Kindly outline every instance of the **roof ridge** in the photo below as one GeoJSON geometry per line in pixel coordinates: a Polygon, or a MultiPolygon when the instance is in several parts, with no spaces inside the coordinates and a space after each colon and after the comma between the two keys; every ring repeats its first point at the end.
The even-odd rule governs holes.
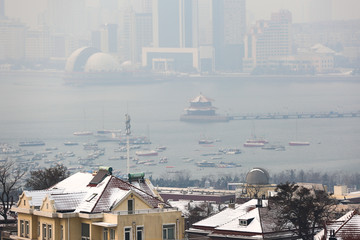
{"type": "Polygon", "coordinates": [[[154,199],[156,199],[156,200],[165,204],[168,206],[170,206],[169,204],[161,200],[156,197],[154,197],[154,196],[139,188],[138,188],[131,184],[119,178],[115,178],[121,181],[129,186],[129,187],[131,191],[133,187],[134,188],[140,191],[141,192],[142,192],[154,199]]]}
{"type": "MultiPolygon", "coordinates": [[[[93,206],[91,210],[91,214],[97,205],[99,201],[103,195],[112,179],[114,176],[110,175],[109,174],[110,178],[106,184],[106,185],[103,189],[95,204],[93,206]]],[[[105,177],[104,181],[106,179],[105,177]]]]}
{"type": "Polygon", "coordinates": [[[342,223],[341,225],[335,232],[335,234],[339,232],[349,221],[353,218],[356,213],[356,210],[353,210],[351,214],[349,214],[349,217],[345,220],[344,221],[343,225],[342,223]]]}

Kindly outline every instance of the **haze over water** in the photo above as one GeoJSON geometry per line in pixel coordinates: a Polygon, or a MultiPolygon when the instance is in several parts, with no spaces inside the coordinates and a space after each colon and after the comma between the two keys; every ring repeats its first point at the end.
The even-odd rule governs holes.
{"type": "MultiPolygon", "coordinates": [[[[70,162],[76,162],[77,158],[87,156],[81,145],[73,147],[67,147],[62,144],[69,140],[81,143],[96,142],[95,136],[83,137],[75,137],[72,132],[87,130],[95,132],[102,129],[121,129],[124,133],[126,112],[131,115],[132,134],[149,136],[153,144],[142,147],[152,149],[163,144],[168,149],[152,159],[156,160],[165,155],[168,159],[168,163],[155,166],[137,166],[130,171],[149,171],[155,178],[173,172],[187,170],[194,178],[210,174],[233,174],[247,171],[253,167],[263,167],[274,173],[287,169],[299,169],[321,171],[346,171],[355,172],[360,170],[360,118],[261,120],[236,120],[224,123],[210,123],[198,124],[182,122],[178,119],[188,105],[188,101],[200,93],[214,100],[213,105],[218,108],[218,113],[233,115],[244,113],[330,112],[358,112],[360,108],[360,77],[271,77],[198,80],[194,79],[176,80],[169,82],[146,84],[106,86],[91,86],[77,87],[65,85],[61,77],[51,77],[17,74],[12,76],[2,76],[0,94],[0,142],[7,142],[16,146],[20,141],[41,139],[47,146],[27,148],[33,152],[42,151],[47,147],[58,147],[57,152],[73,151],[77,156],[72,159],[67,159],[62,162],[70,167],[70,162]],[[254,133],[265,138],[272,144],[280,144],[286,147],[286,151],[272,151],[259,148],[244,148],[243,143],[254,133]],[[203,160],[218,162],[235,162],[241,164],[242,168],[197,168],[195,162],[203,160]],[[221,160],[213,160],[201,154],[217,152],[221,147],[234,147],[242,149],[242,153],[237,155],[223,155],[221,160]],[[204,137],[221,140],[208,147],[200,146],[197,141],[204,137]],[[289,147],[288,142],[293,140],[309,141],[312,145],[303,147],[289,147]],[[193,158],[194,162],[184,163],[184,157],[193,158]]],[[[124,155],[113,151],[120,146],[115,143],[99,143],[99,147],[106,148],[105,155],[96,160],[96,164],[112,166],[116,170],[126,171],[126,161],[108,161],[109,157],[124,155]]]]}

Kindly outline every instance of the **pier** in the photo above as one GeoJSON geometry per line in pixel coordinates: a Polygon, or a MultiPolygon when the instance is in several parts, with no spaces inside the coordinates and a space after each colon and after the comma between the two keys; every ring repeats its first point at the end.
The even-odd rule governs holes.
{"type": "Polygon", "coordinates": [[[331,112],[333,111],[329,112],[303,112],[297,113],[299,112],[293,113],[273,113],[259,114],[261,113],[255,114],[257,113],[251,114],[239,114],[233,115],[228,118],[231,120],[257,120],[278,119],[296,119],[317,118],[351,118],[360,117],[360,111],[354,112],[345,112],[341,113],[337,112],[331,112]]]}

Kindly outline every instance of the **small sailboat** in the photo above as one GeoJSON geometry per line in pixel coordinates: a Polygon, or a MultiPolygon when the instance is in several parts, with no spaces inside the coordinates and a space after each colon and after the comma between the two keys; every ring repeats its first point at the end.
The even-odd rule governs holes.
{"type": "Polygon", "coordinates": [[[310,145],[310,142],[306,141],[298,141],[297,139],[298,131],[298,127],[297,118],[296,121],[296,132],[295,139],[296,139],[295,141],[291,141],[289,142],[289,146],[306,146],[310,145]]]}
{"type": "Polygon", "coordinates": [[[251,138],[246,140],[245,144],[244,142],[244,147],[264,147],[264,145],[268,143],[268,142],[269,141],[264,138],[260,137],[256,137],[255,132],[255,126],[253,121],[252,123],[252,131],[251,138]]]}

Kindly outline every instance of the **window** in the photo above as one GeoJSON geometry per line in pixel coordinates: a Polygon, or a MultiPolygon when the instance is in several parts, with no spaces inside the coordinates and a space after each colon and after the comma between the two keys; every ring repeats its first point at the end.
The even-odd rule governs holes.
{"type": "Polygon", "coordinates": [[[25,237],[29,237],[30,229],[29,225],[29,221],[25,221],[25,237]]]}
{"type": "Polygon", "coordinates": [[[124,229],[124,240],[131,240],[131,227],[128,227],[124,229]]]}
{"type": "Polygon", "coordinates": [[[110,229],[110,240],[115,240],[115,229],[110,229]]]}
{"type": "Polygon", "coordinates": [[[38,232],[38,237],[40,237],[40,225],[41,227],[40,222],[38,222],[37,230],[38,232]]]}
{"type": "Polygon", "coordinates": [[[133,199],[129,199],[128,202],[128,214],[133,214],[134,212],[134,200],[133,199]]]}
{"type": "Polygon", "coordinates": [[[81,235],[82,233],[81,237],[82,236],[81,240],[89,240],[90,238],[90,231],[89,224],[83,223],[81,225],[81,235]]]}
{"type": "Polygon", "coordinates": [[[108,240],[108,228],[104,228],[103,233],[103,240],[108,240]]]}
{"type": "Polygon", "coordinates": [[[143,227],[137,227],[136,234],[136,240],[143,240],[143,227]]]}
{"type": "Polygon", "coordinates": [[[24,227],[24,221],[22,220],[20,220],[20,236],[23,237],[24,237],[24,230],[25,232],[24,227]]]}
{"type": "Polygon", "coordinates": [[[171,224],[167,225],[163,225],[163,240],[174,240],[175,238],[175,224],[171,224]]]}
{"type": "Polygon", "coordinates": [[[52,240],[50,239],[52,239],[52,225],[48,225],[48,239],[52,240]]]}
{"type": "Polygon", "coordinates": [[[94,193],[88,197],[89,198],[85,200],[88,202],[89,202],[99,194],[96,193],[94,193]]]}
{"type": "Polygon", "coordinates": [[[42,239],[45,240],[46,240],[46,235],[47,237],[46,230],[46,224],[42,224],[42,239]]]}
{"type": "Polygon", "coordinates": [[[64,240],[64,229],[63,225],[60,225],[60,240],[64,240]]]}

